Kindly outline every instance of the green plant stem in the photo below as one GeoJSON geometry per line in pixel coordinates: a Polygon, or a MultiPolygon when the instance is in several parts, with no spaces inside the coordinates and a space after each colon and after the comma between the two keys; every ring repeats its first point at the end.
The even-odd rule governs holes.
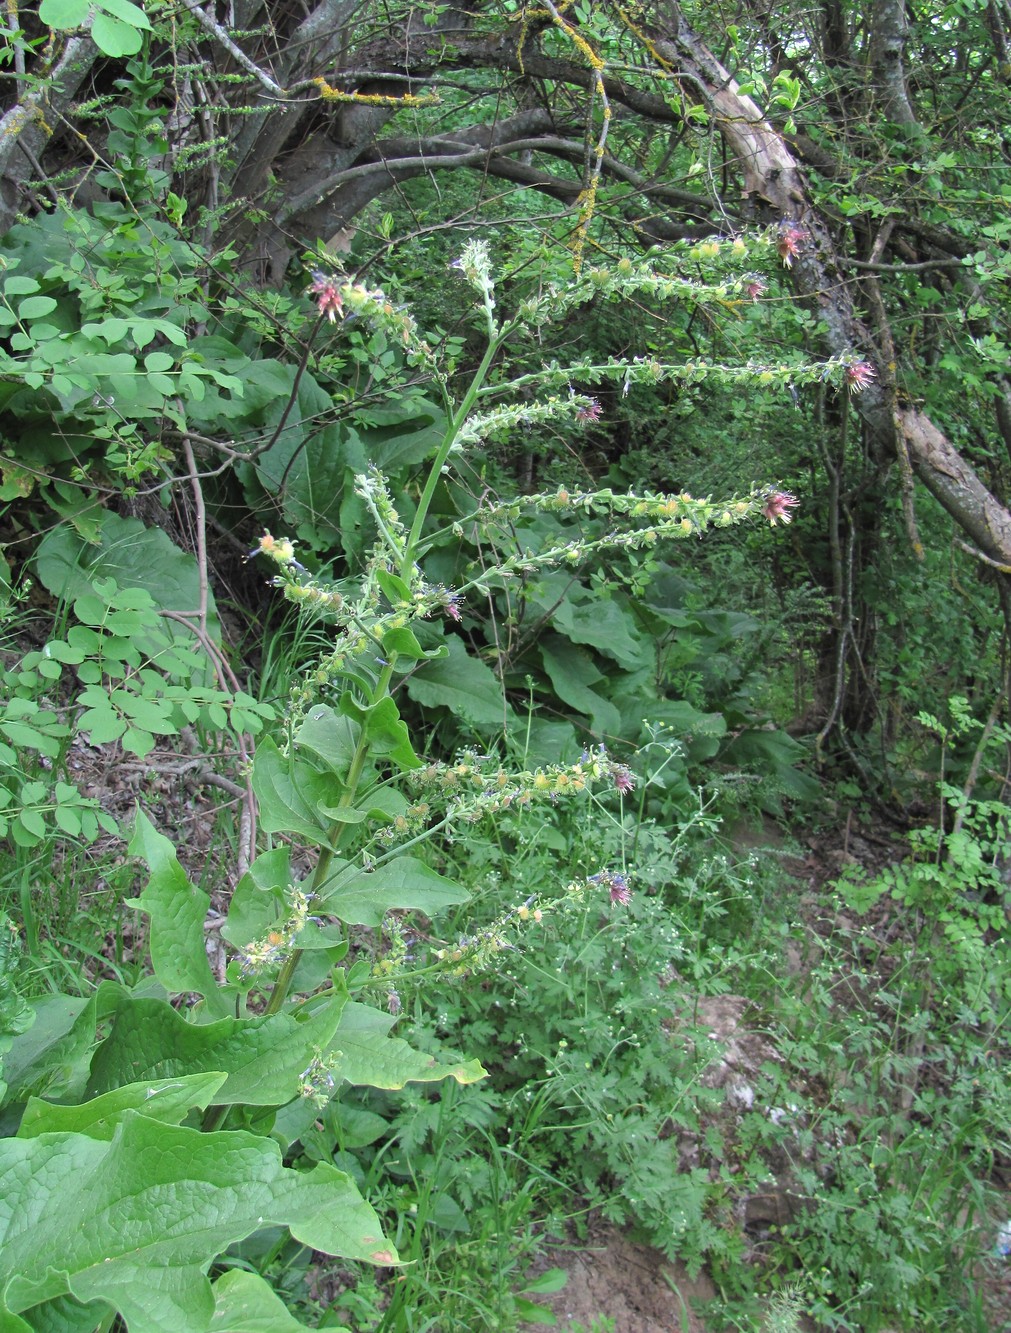
{"type": "MultiPolygon", "coordinates": [[[[350,808],[354,801],[369,752],[367,728],[363,727],[355,748],[345,787],[337,806],[338,811],[350,808]]],[[[295,948],[281,967],[264,1011],[266,1017],[279,1012],[289,991],[295,971],[304,951],[295,948]]],[[[310,896],[316,895],[327,878],[330,864],[348,827],[345,823],[336,818],[331,822],[337,827],[330,844],[322,848],[315,870],[310,888],[310,896]]],[[[397,655],[391,653],[391,659],[383,669],[372,692],[371,703],[375,704],[388,694],[397,655]]]]}
{"type": "Polygon", "coordinates": [[[479,394],[480,390],[495,357],[512,327],[511,325],[490,337],[485,353],[458,408],[452,418],[434,459],[421,496],[410,532],[400,568],[400,577],[409,582],[420,543],[424,525],[438,482],[451,450],[479,394]]]}

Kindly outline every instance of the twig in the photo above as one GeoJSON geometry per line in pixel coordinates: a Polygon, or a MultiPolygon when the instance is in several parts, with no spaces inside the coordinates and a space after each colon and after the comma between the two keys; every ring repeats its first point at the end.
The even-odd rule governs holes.
{"type": "Polygon", "coordinates": [[[953,834],[960,832],[964,819],[968,803],[971,798],[979,774],[984,752],[992,736],[998,717],[1006,699],[1007,681],[995,699],[975,749],[963,790],[964,802],[959,808],[953,824],[953,834]]]}
{"type": "Polygon", "coordinates": [[[0,170],[5,168],[21,134],[33,121],[44,124],[43,111],[52,88],[58,88],[63,77],[83,55],[90,52],[92,58],[98,51],[88,34],[70,38],[65,44],[62,55],[54,68],[39,79],[37,87],[6,112],[0,120],[0,170]]]}
{"type": "Polygon", "coordinates": [[[282,88],[238,47],[221,24],[192,0],[183,0],[184,5],[206,31],[249,73],[259,82],[264,89],[279,99],[286,100],[289,94],[282,88]]]}
{"type": "Polygon", "coordinates": [[[203,637],[207,639],[208,578],[206,532],[206,510],[194,454],[188,438],[184,435],[182,444],[195,504],[197,555],[199,586],[199,623],[203,637]]]}
{"type": "Polygon", "coordinates": [[[1003,574],[1011,574],[1011,565],[998,562],[972,546],[956,538],[956,545],[974,558],[999,572],[1003,574]]]}

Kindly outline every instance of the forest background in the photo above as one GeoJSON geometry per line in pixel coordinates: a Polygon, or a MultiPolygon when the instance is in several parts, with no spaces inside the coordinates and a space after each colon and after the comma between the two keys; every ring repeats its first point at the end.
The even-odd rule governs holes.
{"type": "Polygon", "coordinates": [[[999,1261],[1008,1246],[1008,634],[1011,600],[1009,305],[1011,8],[1005,0],[795,4],[419,4],[9,0],[0,71],[0,478],[5,686],[0,701],[0,1326],[2,1330],[507,1329],[554,1322],[555,1255],[619,1224],[710,1285],[702,1312],[672,1291],[674,1318],[714,1329],[987,1330],[1008,1326],[999,1261]]]}

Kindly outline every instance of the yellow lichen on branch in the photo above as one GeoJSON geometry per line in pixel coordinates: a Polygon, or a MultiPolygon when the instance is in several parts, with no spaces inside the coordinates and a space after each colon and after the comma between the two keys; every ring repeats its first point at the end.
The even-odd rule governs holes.
{"type": "Polygon", "coordinates": [[[318,90],[323,101],[339,103],[353,103],[394,108],[441,105],[441,97],[437,94],[424,94],[418,95],[407,93],[399,95],[369,94],[340,90],[333,87],[321,76],[310,81],[318,90]]]}
{"type": "Polygon", "coordinates": [[[587,40],[562,14],[568,3],[557,6],[550,0],[545,0],[544,13],[573,44],[587,62],[593,74],[593,100],[589,111],[592,117],[593,102],[599,97],[602,108],[602,124],[596,143],[589,154],[590,158],[586,182],[579,196],[579,217],[571,244],[575,272],[578,274],[581,268],[589,227],[595,208],[603,161],[606,141],[612,114],[603,77],[607,64],[587,40]]]}

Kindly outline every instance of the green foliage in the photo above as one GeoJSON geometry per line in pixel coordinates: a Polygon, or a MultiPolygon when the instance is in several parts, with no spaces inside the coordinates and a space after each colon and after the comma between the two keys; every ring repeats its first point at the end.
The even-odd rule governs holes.
{"type": "Polygon", "coordinates": [[[38,16],[53,29],[72,31],[86,26],[99,49],[106,55],[114,57],[136,54],[141,48],[144,34],[151,30],[151,24],[143,10],[129,0],[102,0],[93,7],[79,0],[42,0],[38,16]]]}
{"type": "MultiPolygon", "coordinates": [[[[63,638],[54,638],[3,673],[8,692],[0,717],[0,835],[10,835],[19,846],[31,848],[55,832],[92,842],[101,829],[115,833],[116,823],[71,783],[39,768],[40,759],[58,766],[73,736],[80,735],[95,747],[117,740],[125,751],[144,758],[160,737],[177,735],[183,727],[196,727],[206,734],[223,731],[256,733],[274,711],[241,691],[229,691],[208,683],[208,659],[188,630],[167,619],[141,581],[158,584],[156,569],[162,569],[161,594],[172,603],[172,564],[188,559],[163,536],[134,523],[130,532],[137,559],[131,572],[134,587],[119,588],[113,578],[96,577],[110,566],[97,553],[87,573],[75,566],[60,567],[57,550],[76,540],[67,533],[45,543],[40,554],[40,571],[62,594],[85,588],[72,602],[76,622],[63,638]],[[72,670],[76,687],[70,703],[49,707],[46,701],[60,698],[64,671],[72,670]],[[144,551],[153,545],[161,562],[144,567],[144,551]]],[[[101,528],[107,533],[116,516],[107,514],[101,528]]]]}
{"type": "MultiPolygon", "coordinates": [[[[103,983],[83,998],[55,995],[32,1001],[33,1024],[12,1037],[4,1063],[9,1124],[22,1127],[8,1145],[12,1171],[41,1173],[34,1195],[12,1203],[53,1222],[47,1245],[69,1255],[57,1276],[28,1238],[7,1236],[4,1290],[8,1317],[29,1328],[61,1316],[84,1328],[118,1313],[140,1328],[205,1328],[218,1318],[206,1269],[228,1244],[254,1251],[262,1228],[286,1227],[296,1242],[348,1258],[395,1264],[397,1255],[350,1178],[330,1162],[301,1156],[318,1115],[341,1084],[398,1090],[406,1083],[473,1082],[485,1074],[476,1059],[437,1059],[390,1034],[400,995],[423,976],[457,978],[494,965],[527,907],[432,951],[420,973],[409,957],[398,920],[407,909],[435,916],[468,900],[468,892],[412,849],[507,811],[610,785],[630,793],[634,774],[599,745],[573,761],[508,769],[493,754],[471,751],[452,762],[425,761],[393,691],[403,677],[425,710],[447,709],[480,732],[517,726],[498,677],[453,634],[427,623],[438,613],[460,620],[460,591],[424,576],[430,516],[451,453],[511,420],[508,383],[496,387],[492,411],[477,411],[489,368],[511,336],[548,313],[538,302],[499,324],[485,251],[471,244],[460,263],[482,300],[487,353],[458,401],[438,374],[444,408],[430,412],[413,399],[371,415],[367,470],[355,473],[350,498],[376,535],[358,576],[333,584],[298,563],[291,541],[265,535],[258,546],[290,601],[335,624],[330,643],[293,693],[283,732],[260,741],[250,775],[266,835],[300,843],[307,875],[280,841],[255,859],[231,899],[221,933],[236,951],[222,978],[211,968],[202,942],[209,894],[190,883],[170,843],[139,813],[129,851],[149,867],[148,883],[132,904],[150,923],[151,986],[103,983]],[[107,1274],[93,1272],[94,1251],[111,1246],[82,1199],[58,1202],[48,1183],[69,1169],[105,1187],[90,1194],[99,1218],[128,1179],[136,1206],[118,1231],[107,1274]],[[401,469],[427,458],[428,474],[407,519],[396,508],[376,456],[401,469]],[[138,1252],[175,1275],[156,1301],[144,1301],[152,1272],[138,1252]],[[372,948],[351,944],[362,925],[379,934],[372,948]],[[189,1195],[202,1177],[210,1183],[196,1213],[189,1195]],[[280,1150],[305,1167],[282,1168],[280,1150]]],[[[76,624],[10,673],[16,698],[42,712],[31,692],[57,687],[65,667],[76,674],[73,724],[96,745],[114,740],[140,756],[184,726],[255,729],[270,713],[250,697],[220,688],[206,666],[216,660],[214,603],[190,566],[160,535],[113,515],[84,512],[76,528],[48,536],[37,553],[40,577],[71,602],[76,624]],[[196,600],[199,653],[177,625],[196,600]]],[[[267,447],[251,453],[243,484],[281,486],[293,517],[321,545],[348,510],[318,510],[321,479],[327,496],[364,457],[337,423],[334,401],[306,368],[279,372],[288,398],[268,407],[262,362],[218,342],[214,389],[234,392],[234,412],[181,378],[154,388],[163,397],[149,410],[129,395],[119,419],[147,432],[157,406],[181,429],[189,403],[207,430],[268,432],[267,447]],[[328,416],[348,447],[329,481],[320,472],[338,440],[315,441],[328,416]]],[[[551,535],[483,567],[475,585],[500,589],[519,574],[547,577],[591,553],[637,553],[659,541],[732,525],[761,512],[767,491],[723,503],[660,495],[623,496],[604,490],[579,501],[601,519],[600,533],[551,535]]],[[[35,368],[41,343],[63,344],[59,328],[39,340],[33,321],[54,314],[55,298],[43,296],[43,307],[19,308],[18,375],[27,387],[52,393],[62,433],[106,402],[103,375],[136,374],[136,363],[90,363],[89,398],[35,368]]],[[[650,654],[627,604],[596,616],[587,597],[551,609],[561,641],[608,656],[631,676],[649,671],[650,654]]],[[[431,364],[433,355],[412,321],[374,290],[322,276],[313,285],[321,300],[355,311],[377,339],[396,334],[405,347],[400,364],[431,364]]],[[[628,896],[625,876],[600,868],[572,885],[560,909],[590,913],[590,896],[628,896]]],[[[140,329],[136,288],[129,317],[108,315],[103,330],[114,341],[177,340],[159,325],[140,329]]],[[[557,395],[551,370],[535,418],[574,417],[588,400],[557,395]]],[[[450,1231],[457,1225],[448,1196],[434,1195],[424,1205],[450,1231]]],[[[79,270],[72,247],[43,279],[67,283],[79,270]]],[[[515,502],[534,516],[550,514],[557,496],[515,502]]],[[[93,455],[95,468],[124,472],[115,449],[93,455]]],[[[628,276],[632,289],[670,282],[642,270],[628,276]]],[[[533,1302],[510,1288],[513,1311],[535,1314],[533,1302]]],[[[121,216],[107,234],[121,246],[129,227],[121,216]]],[[[64,340],[76,364],[80,355],[72,320],[64,340]]],[[[462,522],[492,526],[479,506],[462,522]]],[[[128,129],[137,140],[149,131],[143,116],[128,129]]],[[[623,1134],[614,1152],[624,1161],[632,1141],[623,1134]]],[[[212,350],[186,341],[183,359],[212,350]]],[[[196,272],[185,246],[174,259],[196,272]]],[[[556,648],[558,678],[571,669],[556,648]]]]}
{"type": "MultiPolygon", "coordinates": [[[[945,757],[939,826],[914,833],[906,863],[839,886],[851,911],[899,911],[908,925],[869,963],[859,942],[840,943],[802,1002],[767,994],[769,884],[715,849],[714,806],[772,810],[817,796],[801,745],[776,728],[813,675],[825,694],[830,631],[854,637],[861,684],[891,692],[870,728],[838,726],[849,756],[877,768],[879,747],[906,780],[910,714],[979,675],[979,712],[1001,650],[993,615],[963,596],[970,556],[948,555],[936,512],[919,504],[929,555],[926,579],[880,494],[881,461],[849,423],[839,366],[810,361],[821,315],[779,301],[775,232],[621,255],[633,178],[583,180],[578,214],[504,194],[480,215],[509,258],[498,296],[483,247],[469,245],[455,267],[480,301],[473,321],[445,273],[444,198],[470,213],[467,188],[397,180],[403,223],[380,200],[352,242],[360,278],[409,226],[411,254],[383,293],[311,256],[317,310],[291,291],[257,291],[216,228],[262,240],[260,216],[216,195],[233,157],[206,128],[249,73],[249,32],[228,39],[245,73],[213,74],[192,25],[144,47],[151,22],[130,0],[43,0],[38,19],[65,33],[85,26],[105,56],[137,55],[72,114],[102,125],[91,209],[60,202],[4,239],[0,264],[0,493],[16,536],[51,528],[34,553],[38,578],[66,607],[68,623],[6,672],[0,714],[0,830],[13,841],[29,960],[20,971],[13,934],[0,940],[0,1033],[10,1186],[0,1285],[10,1327],[135,1327],[300,1328],[278,1297],[312,1306],[308,1246],[358,1260],[392,1256],[361,1188],[412,1268],[387,1290],[365,1279],[339,1315],[403,1331],[545,1319],[521,1265],[553,1177],[697,1266],[709,1262],[755,1326],[795,1328],[803,1312],[830,1328],[951,1327],[974,1313],[965,1277],[981,1248],[987,1162],[1007,1145],[1006,1120],[979,1110],[1008,1096],[988,1042],[1006,1025],[1006,810],[972,765],[966,725],[945,757]],[[291,708],[250,765],[265,846],[234,887],[190,881],[169,842],[140,814],[129,849],[150,871],[132,906],[148,928],[152,975],[131,986],[72,976],[64,994],[21,998],[42,977],[30,870],[114,824],[65,779],[71,743],[111,744],[142,758],[186,730],[205,752],[275,720],[226,676],[208,576],[161,532],[103,508],[139,491],[187,506],[229,530],[281,524],[301,545],[265,534],[258,549],[324,644],[281,675],[291,708]],[[693,1013],[698,1000],[733,984],[764,999],[788,1059],[724,1133],[728,1108],[701,1080],[716,1051],[693,1013]],[[779,1155],[807,1209],[762,1244],[796,1285],[758,1302],[735,1207],[779,1155]],[[773,468],[814,500],[777,551],[728,529],[769,507],[771,488],[729,493],[773,468]],[[212,901],[232,957],[220,976],[203,947],[212,901]],[[456,1047],[492,1056],[495,1089],[469,1086],[483,1071],[456,1047]],[[411,1046],[390,1034],[405,999],[416,1014],[411,1046]],[[208,164],[207,210],[183,184],[208,164]],[[840,1014],[839,970],[863,998],[840,1014]],[[396,303],[421,287],[420,327],[396,303]],[[110,1228],[108,1209],[128,1198],[131,1216],[110,1228]],[[591,801],[583,822],[556,806],[591,801]]],[[[1003,60],[959,62],[957,92],[937,76],[958,36],[982,33],[982,10],[909,17],[923,59],[910,96],[936,117],[929,142],[861,109],[851,82],[873,59],[874,16],[855,15],[852,58],[827,61],[795,22],[790,70],[766,70],[769,33],[746,20],[728,33],[738,84],[794,129],[818,96],[847,107],[846,124],[805,126],[837,221],[879,259],[908,216],[929,240],[929,266],[874,274],[904,312],[895,350],[902,395],[927,402],[1001,490],[1004,466],[989,443],[987,412],[1003,392],[1006,199],[999,144],[962,109],[990,105],[1003,60]]],[[[669,186],[704,229],[715,191],[705,110],[686,107],[678,134],[616,114],[607,150],[637,164],[661,219],[669,186]]],[[[628,19],[582,4],[516,44],[571,63],[592,52],[639,93],[657,88],[628,19]]],[[[440,134],[489,101],[483,74],[467,69],[436,108],[412,107],[413,129],[440,134]]],[[[13,85],[44,91],[22,65],[33,49],[11,10],[13,85]]]]}

